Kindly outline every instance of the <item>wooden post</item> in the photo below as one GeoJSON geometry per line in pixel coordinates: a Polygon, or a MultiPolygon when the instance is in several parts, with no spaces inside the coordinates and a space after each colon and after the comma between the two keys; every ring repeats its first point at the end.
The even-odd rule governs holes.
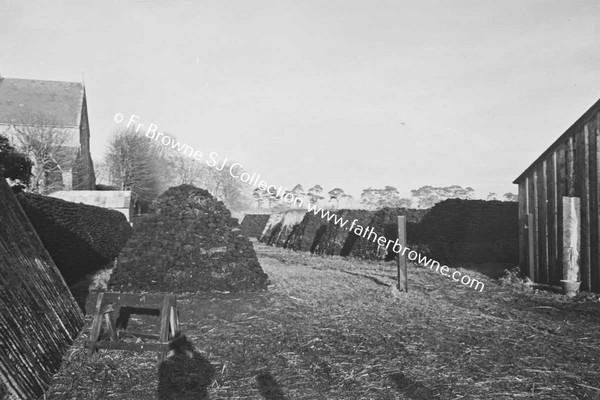
{"type": "Polygon", "coordinates": [[[563,197],[563,239],[562,243],[563,249],[563,280],[576,281],[580,281],[580,260],[581,238],[580,230],[581,226],[580,221],[580,199],[576,197],[563,197]]]}
{"type": "Polygon", "coordinates": [[[576,182],[577,176],[575,170],[575,159],[576,155],[575,150],[575,145],[573,136],[570,136],[567,143],[566,166],[567,190],[567,197],[575,197],[576,189],[576,182]]]}
{"type": "MultiPolygon", "coordinates": [[[[408,292],[407,268],[407,264],[406,255],[402,255],[401,253],[398,253],[398,290],[408,292]]],[[[402,247],[403,250],[406,246],[407,242],[406,225],[406,216],[397,216],[398,226],[398,241],[402,247]]]]}

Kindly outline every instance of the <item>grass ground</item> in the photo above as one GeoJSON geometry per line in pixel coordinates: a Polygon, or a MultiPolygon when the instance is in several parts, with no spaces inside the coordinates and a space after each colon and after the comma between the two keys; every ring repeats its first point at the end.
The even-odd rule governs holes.
{"type": "Polygon", "coordinates": [[[368,262],[337,257],[321,257],[255,244],[260,261],[273,283],[267,292],[236,295],[219,293],[181,295],[178,301],[183,331],[194,346],[195,363],[181,364],[180,369],[157,368],[155,354],[105,350],[89,358],[84,347],[88,332],[86,328],[68,354],[47,395],[48,399],[238,399],[532,399],[600,399],[600,303],[596,300],[568,300],[554,293],[532,290],[517,284],[504,284],[471,271],[465,272],[487,284],[483,292],[475,291],[427,269],[414,266],[409,268],[409,294],[395,293],[395,264],[368,262]],[[174,379],[187,374],[196,376],[179,395],[165,389],[171,384],[187,385],[174,379]]]}

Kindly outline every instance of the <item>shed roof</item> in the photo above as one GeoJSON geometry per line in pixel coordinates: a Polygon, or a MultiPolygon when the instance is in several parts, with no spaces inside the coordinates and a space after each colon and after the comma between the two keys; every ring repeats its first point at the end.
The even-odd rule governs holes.
{"type": "Polygon", "coordinates": [[[552,152],[569,137],[578,131],[596,114],[600,112],[600,99],[589,109],[573,124],[556,140],[522,173],[512,182],[515,184],[519,184],[529,173],[532,170],[552,152]]]}
{"type": "Polygon", "coordinates": [[[19,120],[29,115],[38,114],[51,115],[56,126],[71,127],[79,127],[84,93],[83,83],[26,79],[0,78],[0,124],[8,124],[15,120],[19,120]]]}

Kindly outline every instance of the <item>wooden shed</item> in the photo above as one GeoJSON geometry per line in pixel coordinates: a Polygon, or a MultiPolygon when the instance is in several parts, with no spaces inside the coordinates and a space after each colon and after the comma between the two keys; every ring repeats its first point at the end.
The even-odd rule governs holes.
{"type": "Polygon", "coordinates": [[[563,217],[570,212],[562,203],[576,197],[578,207],[577,214],[578,222],[576,231],[579,243],[577,249],[581,286],[581,290],[600,292],[600,229],[599,220],[600,208],[599,204],[600,192],[599,178],[600,162],[600,99],[588,110],[520,175],[514,182],[519,185],[519,240],[520,246],[519,259],[522,272],[526,274],[535,282],[555,285],[559,285],[561,279],[565,279],[563,269],[567,262],[563,260],[565,241],[563,235],[567,230],[564,226],[563,217]]]}

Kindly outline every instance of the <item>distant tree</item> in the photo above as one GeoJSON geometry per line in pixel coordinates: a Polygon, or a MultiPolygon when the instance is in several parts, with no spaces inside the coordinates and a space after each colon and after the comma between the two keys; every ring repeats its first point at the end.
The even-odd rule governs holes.
{"type": "Polygon", "coordinates": [[[319,204],[317,203],[325,198],[320,194],[324,191],[322,186],[317,184],[308,190],[308,193],[309,203],[313,205],[319,204]]]}
{"type": "Polygon", "coordinates": [[[368,209],[374,209],[378,206],[379,202],[380,194],[380,190],[369,187],[370,188],[363,189],[360,202],[368,209]]]}
{"type": "Polygon", "coordinates": [[[266,193],[268,194],[267,199],[269,209],[272,210],[279,204],[281,203],[281,198],[279,197],[277,197],[277,193],[275,192],[269,192],[271,193],[266,193]]]}
{"type": "Polygon", "coordinates": [[[25,186],[29,184],[31,177],[31,173],[33,164],[29,158],[24,154],[18,153],[5,136],[0,135],[0,173],[8,180],[11,185],[21,184],[25,186]]]}
{"type": "Polygon", "coordinates": [[[15,146],[18,151],[28,157],[33,163],[31,180],[28,188],[34,192],[46,194],[63,188],[62,172],[71,168],[72,159],[69,155],[68,141],[70,136],[67,130],[61,128],[52,117],[42,114],[30,114],[17,121],[12,121],[11,125],[14,131],[15,146]]]}
{"type": "Polygon", "coordinates": [[[170,181],[175,185],[187,184],[195,186],[198,186],[204,174],[204,168],[208,166],[186,155],[183,155],[177,152],[170,152],[165,155],[170,172],[170,181]]]}
{"type": "Polygon", "coordinates": [[[96,183],[104,186],[109,185],[109,181],[110,173],[109,168],[104,159],[100,160],[95,160],[93,161],[95,177],[96,177],[96,183]]]}
{"type": "Polygon", "coordinates": [[[257,205],[257,209],[262,209],[264,203],[267,198],[268,194],[266,190],[263,190],[257,187],[253,190],[252,195],[253,198],[257,205]]]}
{"type": "Polygon", "coordinates": [[[386,186],[380,190],[381,195],[380,196],[379,207],[383,208],[384,207],[407,208],[411,206],[412,201],[407,198],[401,198],[400,194],[396,188],[392,186],[386,186]]]}
{"type": "MultiPolygon", "coordinates": [[[[194,184],[203,188],[210,192],[213,196],[222,201],[231,211],[238,211],[246,208],[250,200],[244,194],[245,190],[251,187],[238,178],[231,175],[229,168],[233,162],[229,162],[224,167],[219,169],[202,164],[198,177],[194,184]]],[[[235,173],[239,176],[244,171],[238,168],[235,173]]]]}
{"type": "Polygon", "coordinates": [[[280,202],[279,202],[281,205],[283,209],[287,209],[298,206],[295,199],[297,198],[301,199],[303,203],[306,197],[306,193],[305,193],[302,185],[301,184],[297,184],[290,190],[285,191],[283,195],[285,199],[287,194],[291,195],[294,199],[292,204],[286,201],[280,202]]]}
{"type": "Polygon", "coordinates": [[[486,200],[490,201],[491,200],[498,200],[497,195],[496,193],[492,192],[490,192],[487,197],[486,200]]]}
{"type": "Polygon", "coordinates": [[[505,193],[503,196],[504,201],[513,202],[518,202],[518,195],[514,194],[515,193],[507,192],[509,193],[505,193]]]}
{"type": "Polygon", "coordinates": [[[293,196],[300,198],[302,198],[307,195],[306,194],[302,185],[300,184],[298,184],[294,186],[294,188],[290,191],[295,195],[293,196]]]}
{"type": "Polygon", "coordinates": [[[133,206],[136,212],[145,212],[149,204],[165,190],[167,185],[164,172],[167,162],[164,158],[160,148],[144,136],[132,130],[118,130],[113,135],[109,142],[104,162],[108,171],[110,185],[115,186],[122,190],[131,190],[133,206]]]}
{"type": "Polygon", "coordinates": [[[376,189],[370,188],[364,189],[361,195],[361,203],[369,209],[377,209],[385,207],[396,207],[409,208],[411,205],[411,200],[406,198],[402,198],[396,188],[392,186],[386,186],[382,189],[376,189]]]}
{"type": "Polygon", "coordinates": [[[399,208],[411,208],[412,206],[412,200],[409,198],[400,198],[397,204],[398,209],[399,208]]]}
{"type": "Polygon", "coordinates": [[[342,194],[342,199],[344,199],[348,202],[346,203],[348,207],[352,204],[354,198],[353,196],[348,194],[344,194],[343,196],[342,194]]]}
{"type": "MultiPolygon", "coordinates": [[[[187,184],[202,188],[208,191],[211,195],[220,200],[232,211],[238,211],[246,208],[254,197],[249,185],[242,182],[238,178],[231,175],[229,168],[233,162],[228,162],[221,168],[222,162],[217,163],[218,168],[209,166],[184,154],[174,151],[167,146],[159,146],[160,158],[164,162],[165,168],[163,168],[163,178],[169,182],[169,186],[175,186],[183,184],[187,184]]],[[[237,167],[236,172],[238,176],[244,171],[238,168],[237,167]]],[[[171,134],[170,137],[175,138],[171,134]]]]}
{"type": "Polygon", "coordinates": [[[328,192],[330,202],[331,201],[335,201],[336,205],[336,209],[338,205],[339,207],[339,202],[342,198],[347,197],[343,189],[339,188],[335,188],[328,192]]]}
{"type": "Polygon", "coordinates": [[[453,198],[468,199],[472,199],[474,195],[474,189],[470,187],[464,188],[458,185],[451,185],[453,186],[443,187],[423,186],[420,188],[415,190],[411,190],[411,194],[418,200],[418,208],[431,208],[437,203],[444,200],[453,198]]]}

